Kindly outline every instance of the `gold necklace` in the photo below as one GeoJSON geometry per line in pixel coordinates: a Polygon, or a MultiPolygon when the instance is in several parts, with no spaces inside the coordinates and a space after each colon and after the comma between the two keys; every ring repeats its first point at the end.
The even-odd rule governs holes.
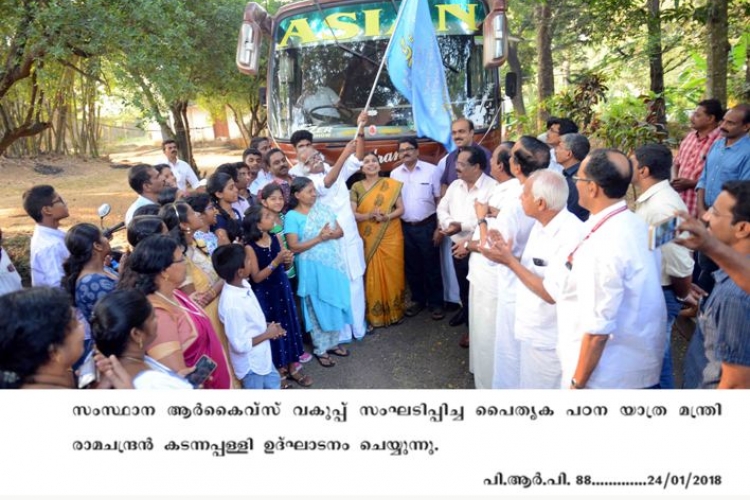
{"type": "Polygon", "coordinates": [[[169,298],[160,292],[155,290],[154,294],[160,297],[166,301],[170,304],[180,308],[184,309],[182,305],[177,302],[176,301],[169,298]]]}
{"type": "Polygon", "coordinates": [[[145,359],[137,358],[129,356],[122,355],[121,358],[145,364],[145,359]]]}

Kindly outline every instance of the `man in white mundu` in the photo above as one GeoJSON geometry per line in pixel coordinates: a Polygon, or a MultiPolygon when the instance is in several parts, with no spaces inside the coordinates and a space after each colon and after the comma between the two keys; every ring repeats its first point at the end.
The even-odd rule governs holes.
{"type": "MultiPolygon", "coordinates": [[[[498,303],[496,315],[496,324],[494,350],[494,363],[492,389],[516,389],[520,387],[520,346],[515,336],[515,316],[517,277],[512,271],[505,267],[500,267],[497,272],[498,280],[498,303]]],[[[512,254],[518,257],[522,254],[535,220],[525,214],[519,198],[502,210],[495,219],[488,222],[488,237],[490,242],[499,241],[512,242],[512,254]]],[[[510,162],[511,172],[523,186],[532,173],[548,167],[550,159],[548,146],[534,137],[524,135],[512,148],[510,162]]],[[[481,246],[480,250],[484,256],[495,262],[501,262],[493,246],[481,246]]]]}

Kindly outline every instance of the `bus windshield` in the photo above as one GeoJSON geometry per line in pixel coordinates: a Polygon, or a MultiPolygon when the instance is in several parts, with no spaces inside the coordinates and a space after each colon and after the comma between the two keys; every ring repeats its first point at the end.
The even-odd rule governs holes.
{"type": "MultiPolygon", "coordinates": [[[[321,11],[315,10],[296,14],[278,21],[274,38],[268,106],[273,108],[269,125],[272,135],[278,139],[288,139],[294,130],[308,129],[321,139],[343,140],[351,138],[356,126],[356,118],[366,103],[376,77],[379,63],[383,59],[396,13],[391,2],[380,2],[351,5],[324,3],[321,11]]],[[[483,69],[481,29],[476,31],[485,15],[485,5],[464,0],[429,0],[441,53],[454,115],[470,117],[478,130],[488,127],[497,109],[497,71],[483,69]]],[[[369,134],[377,137],[415,135],[411,104],[393,87],[385,66],[376,84],[370,107],[371,122],[377,126],[369,134]]]]}

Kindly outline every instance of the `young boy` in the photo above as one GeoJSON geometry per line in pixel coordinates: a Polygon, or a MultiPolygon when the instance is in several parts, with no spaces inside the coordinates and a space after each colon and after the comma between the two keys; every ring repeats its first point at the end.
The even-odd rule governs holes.
{"type": "Polygon", "coordinates": [[[219,302],[219,318],[223,322],[230,347],[230,358],[235,374],[245,389],[280,389],[281,382],[279,374],[273,364],[269,339],[275,339],[283,336],[287,333],[276,323],[266,324],[265,317],[255,296],[246,278],[248,277],[250,264],[243,247],[237,243],[218,247],[212,255],[212,263],[218,275],[226,281],[219,302]]]}
{"type": "Polygon", "coordinates": [[[25,211],[36,223],[30,244],[30,261],[32,286],[59,286],[64,273],[63,268],[63,262],[70,256],[65,243],[65,232],[58,229],[61,221],[69,216],[68,208],[62,197],[49,185],[39,185],[31,188],[23,194],[23,206],[25,211]]]}

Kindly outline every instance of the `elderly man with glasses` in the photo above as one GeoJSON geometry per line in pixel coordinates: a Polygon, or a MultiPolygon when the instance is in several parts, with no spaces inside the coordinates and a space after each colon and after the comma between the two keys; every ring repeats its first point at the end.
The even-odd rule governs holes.
{"type": "Polygon", "coordinates": [[[579,193],[579,203],[592,214],[584,226],[584,236],[563,262],[549,270],[544,281],[545,288],[557,303],[559,336],[558,347],[563,372],[562,385],[571,389],[600,388],[642,389],[658,387],[666,339],[666,307],[660,283],[658,256],[649,250],[647,224],[628,209],[625,199],[633,174],[633,168],[629,159],[619,150],[597,149],[587,156],[574,179],[579,193]]]}
{"type": "MultiPolygon", "coordinates": [[[[342,243],[350,285],[353,323],[342,328],[339,340],[344,343],[363,338],[368,330],[365,320],[365,299],[363,275],[365,270],[364,249],[351,206],[350,195],[346,182],[352,175],[360,170],[365,151],[364,133],[358,133],[356,139],[347,144],[337,161],[332,167],[326,163],[322,154],[314,148],[310,131],[297,131],[291,137],[297,151],[299,163],[290,171],[311,179],[319,196],[318,201],[326,205],[337,215],[337,219],[344,233],[342,243]]],[[[367,115],[364,110],[358,117],[358,123],[364,125],[367,121],[367,115]]]]}

